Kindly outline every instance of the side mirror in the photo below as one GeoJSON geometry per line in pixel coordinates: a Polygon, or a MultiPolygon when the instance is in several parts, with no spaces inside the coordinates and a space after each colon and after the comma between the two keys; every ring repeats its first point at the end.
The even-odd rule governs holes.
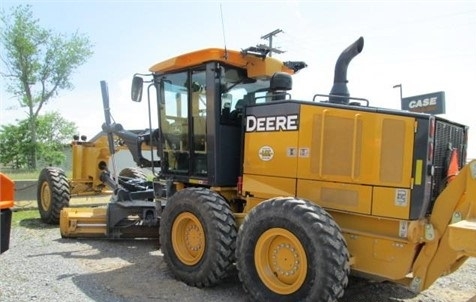
{"type": "Polygon", "coordinates": [[[143,85],[143,78],[138,76],[134,76],[133,78],[131,90],[131,97],[132,101],[137,102],[141,102],[142,97],[143,85]]]}

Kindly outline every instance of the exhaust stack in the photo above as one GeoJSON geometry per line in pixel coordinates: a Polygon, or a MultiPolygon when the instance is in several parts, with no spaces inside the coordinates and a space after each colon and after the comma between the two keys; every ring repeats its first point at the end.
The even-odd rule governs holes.
{"type": "Polygon", "coordinates": [[[364,40],[362,36],[360,38],[343,51],[340,55],[336,63],[335,68],[334,83],[330,93],[331,97],[329,99],[329,103],[334,103],[348,105],[349,103],[349,97],[350,95],[347,86],[347,69],[349,64],[352,59],[362,51],[364,44],[364,40]]]}

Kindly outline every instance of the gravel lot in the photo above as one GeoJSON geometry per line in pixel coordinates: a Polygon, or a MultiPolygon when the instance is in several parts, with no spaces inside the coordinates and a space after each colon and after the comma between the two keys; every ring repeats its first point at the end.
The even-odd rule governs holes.
{"type": "MultiPolygon", "coordinates": [[[[123,240],[117,241],[94,239],[83,239],[77,240],[61,238],[58,228],[43,224],[37,219],[21,220],[20,226],[13,226],[11,233],[10,249],[0,256],[0,301],[6,302],[39,301],[61,301],[65,302],[100,301],[108,302],[135,301],[247,301],[236,274],[221,285],[213,288],[201,289],[190,287],[173,279],[166,267],[161,254],[157,240],[123,240]]],[[[417,295],[397,285],[389,283],[371,283],[363,279],[351,277],[345,296],[340,301],[348,302],[361,301],[369,302],[396,301],[406,301],[457,302],[476,301],[476,259],[472,258],[454,274],[441,278],[429,289],[417,295]]]]}

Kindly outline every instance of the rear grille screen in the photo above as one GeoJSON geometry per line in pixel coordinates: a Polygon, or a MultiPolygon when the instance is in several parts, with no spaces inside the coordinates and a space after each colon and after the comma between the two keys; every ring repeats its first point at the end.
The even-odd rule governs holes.
{"type": "Polygon", "coordinates": [[[448,168],[452,148],[456,148],[458,151],[459,165],[460,169],[464,165],[466,158],[465,142],[466,130],[464,126],[452,124],[446,121],[436,120],[433,161],[434,173],[432,195],[431,199],[433,204],[437,197],[447,184],[446,177],[447,179],[447,166],[448,168]]]}

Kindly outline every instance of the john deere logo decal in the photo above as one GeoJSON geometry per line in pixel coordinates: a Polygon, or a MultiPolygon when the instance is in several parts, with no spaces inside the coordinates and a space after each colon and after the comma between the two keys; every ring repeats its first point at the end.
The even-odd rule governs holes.
{"type": "Polygon", "coordinates": [[[298,124],[299,118],[297,114],[293,114],[289,115],[270,116],[262,117],[257,117],[249,114],[246,118],[246,132],[262,132],[285,131],[295,131],[299,129],[298,124]]]}
{"type": "Polygon", "coordinates": [[[274,150],[269,146],[264,146],[259,149],[259,156],[261,160],[265,161],[269,161],[273,158],[274,154],[274,150]]]}

